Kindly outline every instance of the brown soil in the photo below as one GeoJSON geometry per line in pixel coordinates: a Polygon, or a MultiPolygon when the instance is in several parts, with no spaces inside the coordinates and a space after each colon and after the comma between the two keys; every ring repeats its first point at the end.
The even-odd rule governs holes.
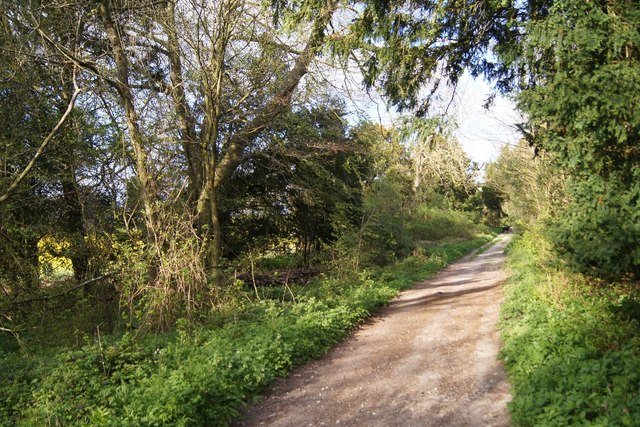
{"type": "Polygon", "coordinates": [[[249,408],[235,426],[320,426],[327,425],[374,426],[508,426],[510,421],[506,406],[510,399],[509,388],[502,365],[497,359],[500,343],[496,328],[502,297],[500,286],[506,277],[502,268],[504,247],[510,236],[502,234],[496,244],[477,256],[469,255],[432,278],[403,293],[370,322],[320,360],[309,363],[291,372],[288,377],[275,382],[260,401],[249,408]]]}

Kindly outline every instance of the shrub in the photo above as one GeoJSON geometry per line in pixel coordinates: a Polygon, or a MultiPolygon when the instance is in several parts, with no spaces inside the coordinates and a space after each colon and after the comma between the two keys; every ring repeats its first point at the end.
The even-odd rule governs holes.
{"type": "Polygon", "coordinates": [[[471,239],[478,233],[483,231],[481,226],[476,225],[473,220],[470,213],[458,211],[437,209],[425,206],[421,206],[412,217],[407,227],[409,233],[414,240],[419,241],[438,241],[447,238],[471,239]]]}

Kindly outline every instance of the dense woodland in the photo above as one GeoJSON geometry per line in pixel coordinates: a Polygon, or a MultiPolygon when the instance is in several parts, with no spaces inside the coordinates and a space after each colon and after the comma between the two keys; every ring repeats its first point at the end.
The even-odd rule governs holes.
{"type": "Polygon", "coordinates": [[[271,379],[324,352],[397,292],[488,240],[498,227],[511,226],[521,235],[510,248],[514,273],[504,310],[505,362],[514,385],[513,420],[517,425],[590,423],[633,425],[640,416],[637,374],[640,367],[638,276],[640,269],[640,4],[630,0],[494,0],[352,1],[316,0],[253,2],[249,0],[0,1],[0,9],[0,365],[0,425],[226,425],[271,379]],[[518,126],[523,139],[485,168],[471,162],[454,136],[455,123],[439,106],[444,86],[454,87],[465,72],[492,82],[497,92],[513,97],[526,120],[518,126]],[[393,126],[381,126],[356,110],[339,81],[355,74],[365,90],[378,93],[403,117],[393,126]]]}

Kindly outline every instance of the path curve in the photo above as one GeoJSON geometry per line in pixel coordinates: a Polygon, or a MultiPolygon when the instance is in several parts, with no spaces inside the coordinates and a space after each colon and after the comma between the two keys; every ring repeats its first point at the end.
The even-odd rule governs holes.
{"type": "Polygon", "coordinates": [[[509,388],[502,365],[497,359],[500,343],[496,327],[502,300],[501,285],[507,277],[502,267],[504,247],[511,236],[502,234],[494,245],[479,255],[470,255],[451,265],[432,278],[404,292],[368,324],[359,329],[352,337],[332,350],[323,358],[293,370],[288,377],[276,381],[259,402],[250,407],[235,426],[322,426],[326,425],[377,426],[509,426],[509,417],[506,406],[510,399],[509,388]]]}

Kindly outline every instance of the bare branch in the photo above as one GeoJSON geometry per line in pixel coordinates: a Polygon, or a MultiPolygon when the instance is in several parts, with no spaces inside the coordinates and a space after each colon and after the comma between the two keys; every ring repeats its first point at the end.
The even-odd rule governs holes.
{"type": "Polygon", "coordinates": [[[35,29],[43,39],[57,50],[65,57],[79,67],[92,73],[112,85],[112,86],[118,87],[118,81],[110,78],[95,64],[80,58],[58,43],[53,40],[39,28],[35,29]]]}
{"type": "Polygon", "coordinates": [[[60,292],[55,294],[49,295],[45,295],[37,297],[15,301],[12,302],[13,305],[19,305],[39,301],[47,301],[63,296],[94,282],[107,278],[114,275],[116,273],[109,273],[82,282],[60,292]]]}
{"type": "Polygon", "coordinates": [[[243,129],[232,136],[230,140],[228,152],[221,160],[215,172],[216,186],[225,181],[242,161],[244,148],[258,136],[260,132],[270,125],[277,116],[290,106],[291,98],[301,79],[307,73],[309,65],[316,56],[325,38],[324,30],[334,13],[337,3],[333,0],[329,0],[314,22],[307,44],[295,61],[293,66],[284,80],[284,84],[280,89],[252,120],[245,125],[243,129]]]}
{"type": "Polygon", "coordinates": [[[54,138],[73,110],[77,97],[83,91],[78,87],[74,68],[73,80],[74,86],[74,91],[70,99],[65,112],[54,127],[44,139],[35,154],[23,170],[9,186],[5,192],[0,197],[0,204],[1,204],[8,200],[11,194],[20,184],[26,177],[34,166],[36,162],[44,152],[50,142],[54,138]]]}

